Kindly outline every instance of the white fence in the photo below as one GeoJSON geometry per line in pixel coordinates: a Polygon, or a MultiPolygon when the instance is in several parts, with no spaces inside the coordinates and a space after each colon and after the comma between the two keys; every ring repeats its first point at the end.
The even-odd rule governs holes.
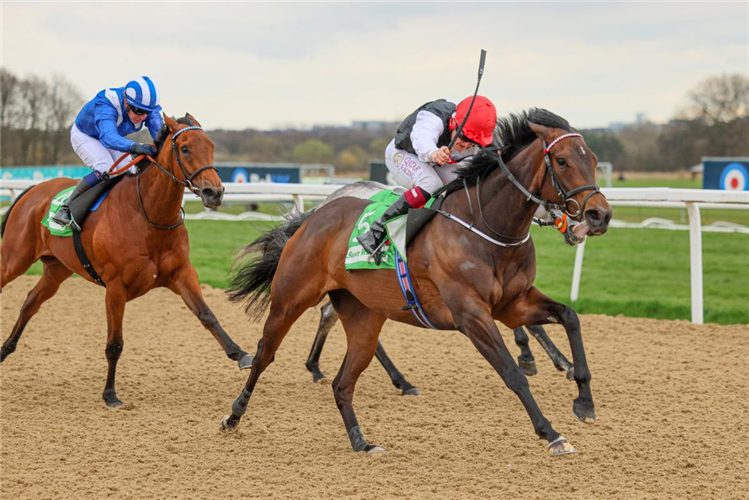
{"type": "MultiPolygon", "coordinates": [[[[703,310],[702,230],[700,208],[712,208],[749,210],[749,191],[733,191],[690,189],[650,188],[601,188],[604,194],[613,206],[670,207],[686,207],[689,217],[691,276],[691,301],[692,323],[703,324],[703,310]]],[[[336,185],[262,183],[225,183],[226,190],[225,197],[227,201],[244,203],[270,201],[293,201],[298,208],[303,209],[305,199],[322,199],[342,186],[336,185]]],[[[585,244],[577,246],[570,298],[572,302],[578,300],[585,244]]],[[[26,180],[1,180],[0,185],[0,194],[15,198],[22,190],[37,182],[26,180]]],[[[245,220],[244,216],[230,216],[221,218],[233,220],[245,220]]],[[[211,213],[206,213],[204,217],[195,218],[210,218],[211,213]]],[[[745,229],[737,229],[742,232],[749,232],[745,229]]]]}

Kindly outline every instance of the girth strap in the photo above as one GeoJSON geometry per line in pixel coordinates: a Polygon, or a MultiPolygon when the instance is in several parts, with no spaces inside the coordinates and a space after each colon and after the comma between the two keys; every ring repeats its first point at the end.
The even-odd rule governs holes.
{"type": "Polygon", "coordinates": [[[410,310],[416,319],[426,328],[437,329],[428,318],[415,293],[406,262],[401,257],[396,247],[395,252],[395,266],[396,274],[401,290],[406,301],[407,305],[402,308],[404,310],[410,310]]]}
{"type": "Polygon", "coordinates": [[[106,285],[96,271],[87,256],[84,249],[81,237],[81,232],[73,231],[73,237],[74,247],[79,260],[84,268],[94,281],[100,285],[106,288],[106,285]]]}

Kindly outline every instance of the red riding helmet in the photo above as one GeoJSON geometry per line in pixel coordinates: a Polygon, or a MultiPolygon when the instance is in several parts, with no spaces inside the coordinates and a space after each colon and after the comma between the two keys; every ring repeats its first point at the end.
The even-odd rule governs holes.
{"type": "MultiPolygon", "coordinates": [[[[462,130],[462,135],[484,147],[490,145],[493,140],[493,132],[496,126],[497,118],[496,108],[490,100],[483,96],[477,95],[469,116],[462,130]]],[[[455,130],[462,123],[471,104],[472,97],[468,97],[462,101],[457,105],[455,114],[450,121],[450,130],[455,130]]]]}

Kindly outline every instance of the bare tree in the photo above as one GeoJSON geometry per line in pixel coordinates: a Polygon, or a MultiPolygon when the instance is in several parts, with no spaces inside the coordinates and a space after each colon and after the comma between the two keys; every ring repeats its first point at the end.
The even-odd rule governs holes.
{"type": "Polygon", "coordinates": [[[20,153],[22,161],[26,164],[33,163],[37,153],[36,149],[40,145],[43,131],[42,127],[45,122],[46,104],[48,97],[49,86],[44,80],[34,74],[20,82],[20,91],[21,97],[19,113],[19,121],[20,153]]]}
{"type": "Polygon", "coordinates": [[[80,92],[67,80],[62,75],[53,75],[47,98],[47,122],[45,128],[48,138],[44,163],[51,164],[56,164],[64,147],[69,147],[69,129],[76,113],[83,104],[83,98],[80,92]]]}
{"type": "Polygon", "coordinates": [[[703,119],[707,124],[720,123],[727,123],[740,118],[749,117],[749,78],[738,74],[725,74],[711,77],[704,80],[688,93],[688,101],[687,114],[692,118],[703,119]]]}

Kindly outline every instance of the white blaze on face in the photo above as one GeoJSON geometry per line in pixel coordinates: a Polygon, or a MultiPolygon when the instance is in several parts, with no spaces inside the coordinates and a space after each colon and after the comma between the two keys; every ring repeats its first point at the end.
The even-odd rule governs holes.
{"type": "Polygon", "coordinates": [[[582,156],[586,156],[586,153],[583,147],[581,145],[579,148],[580,153],[582,156]]]}

